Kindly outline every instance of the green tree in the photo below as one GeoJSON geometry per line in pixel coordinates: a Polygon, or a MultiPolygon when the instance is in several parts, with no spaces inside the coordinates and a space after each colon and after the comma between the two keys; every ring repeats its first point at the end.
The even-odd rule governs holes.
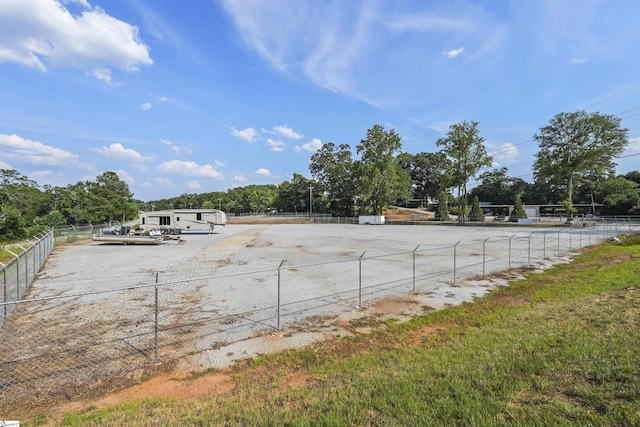
{"type": "Polygon", "coordinates": [[[337,147],[331,142],[323,145],[320,150],[311,156],[309,168],[312,176],[328,199],[330,212],[337,215],[346,216],[353,216],[356,196],[358,187],[354,175],[354,164],[350,146],[346,144],[342,144],[337,147]]]}
{"type": "Polygon", "coordinates": [[[477,174],[482,168],[491,166],[492,162],[492,157],[486,153],[484,145],[484,138],[480,137],[478,129],[478,122],[473,121],[469,122],[465,121],[464,122],[451,125],[447,134],[444,138],[440,138],[436,143],[437,146],[443,147],[442,151],[450,161],[448,173],[451,184],[457,187],[458,213],[458,220],[459,224],[464,224],[465,218],[465,201],[467,197],[467,182],[477,174]]]}
{"type": "Polygon", "coordinates": [[[533,166],[535,179],[557,187],[564,190],[565,198],[562,203],[570,214],[574,213],[573,202],[574,188],[582,183],[588,175],[590,180],[601,179],[613,174],[616,166],[613,159],[623,152],[628,144],[627,129],[620,127],[621,119],[611,115],[605,115],[598,113],[588,113],[584,111],[570,113],[558,113],[547,126],[540,128],[540,132],[534,135],[534,139],[540,147],[533,166]]]}
{"type": "Polygon", "coordinates": [[[480,205],[480,202],[478,196],[474,196],[473,202],[470,213],[469,214],[469,220],[472,221],[477,221],[479,222],[484,221],[485,217],[484,213],[480,205]]]}
{"type": "Polygon", "coordinates": [[[313,193],[308,187],[315,187],[313,182],[300,174],[294,173],[292,179],[289,181],[285,181],[279,185],[275,205],[276,209],[287,212],[309,212],[310,197],[312,197],[313,193]]]}
{"type": "Polygon", "coordinates": [[[446,176],[449,165],[449,162],[444,153],[440,152],[434,153],[422,152],[414,155],[407,153],[403,153],[398,157],[401,165],[405,171],[409,174],[411,181],[411,197],[415,199],[421,199],[424,203],[429,199],[435,199],[441,190],[445,188],[446,184],[446,176]]]}
{"type": "Polygon", "coordinates": [[[494,169],[490,171],[480,174],[479,178],[481,184],[472,189],[468,194],[472,197],[477,197],[481,200],[491,202],[496,205],[501,205],[508,204],[515,199],[518,194],[522,194],[528,186],[526,182],[520,178],[510,177],[507,174],[507,168],[502,168],[498,169],[494,169]]]}
{"type": "Polygon", "coordinates": [[[509,216],[509,221],[512,222],[517,222],[519,218],[520,219],[524,219],[527,218],[526,211],[525,211],[521,196],[518,194],[516,198],[515,204],[513,209],[509,216]]]}
{"type": "Polygon", "coordinates": [[[133,201],[133,195],[130,191],[128,185],[113,171],[107,171],[98,176],[96,182],[89,183],[88,187],[89,207],[89,212],[91,215],[91,222],[110,222],[114,220],[131,219],[137,215],[137,209],[136,205],[133,201]]]}
{"type": "Polygon", "coordinates": [[[204,200],[201,205],[201,208],[204,209],[209,209],[209,210],[217,208],[216,207],[211,200],[204,200]]]}
{"type": "Polygon", "coordinates": [[[438,196],[438,206],[437,210],[435,214],[435,220],[442,221],[449,221],[450,217],[448,211],[448,196],[443,189],[441,190],[438,196]]]}
{"type": "Polygon", "coordinates": [[[26,237],[26,227],[33,223],[37,216],[45,214],[47,207],[46,202],[47,196],[38,187],[37,183],[13,169],[0,169],[0,232],[3,236],[2,239],[8,241],[26,237]]]}
{"type": "Polygon", "coordinates": [[[621,176],[611,178],[606,180],[602,183],[599,197],[601,197],[603,205],[601,212],[604,215],[627,215],[640,213],[640,196],[639,189],[640,185],[621,176]]]}
{"type": "Polygon", "coordinates": [[[381,215],[385,206],[390,202],[394,202],[407,198],[410,179],[407,173],[401,167],[396,157],[401,149],[401,140],[399,136],[393,129],[387,131],[380,125],[375,125],[367,131],[367,135],[356,148],[361,157],[356,171],[359,175],[359,180],[361,195],[361,205],[364,211],[376,215],[381,215]]]}

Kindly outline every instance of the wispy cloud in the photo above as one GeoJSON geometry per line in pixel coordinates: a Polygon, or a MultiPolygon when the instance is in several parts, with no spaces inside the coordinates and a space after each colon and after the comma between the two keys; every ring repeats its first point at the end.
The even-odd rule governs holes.
{"type": "Polygon", "coordinates": [[[464,47],[460,47],[460,48],[448,51],[447,52],[443,52],[443,55],[450,59],[457,57],[459,55],[464,52],[464,47]]]}
{"type": "Polygon", "coordinates": [[[157,169],[161,172],[177,175],[212,178],[217,179],[224,179],[223,174],[218,171],[211,165],[201,165],[195,162],[191,161],[172,160],[160,164],[157,169]]]}
{"type": "Polygon", "coordinates": [[[274,128],[275,133],[286,138],[300,140],[303,136],[303,135],[295,131],[287,125],[282,125],[284,126],[274,126],[273,130],[274,128]]]}
{"type": "Polygon", "coordinates": [[[232,127],[231,135],[235,137],[239,138],[251,143],[257,141],[259,134],[255,129],[251,127],[241,130],[239,130],[234,127],[232,127]]]}
{"type": "Polygon", "coordinates": [[[270,146],[272,151],[277,152],[281,152],[285,150],[286,145],[284,142],[275,140],[268,138],[267,141],[270,146]]]}

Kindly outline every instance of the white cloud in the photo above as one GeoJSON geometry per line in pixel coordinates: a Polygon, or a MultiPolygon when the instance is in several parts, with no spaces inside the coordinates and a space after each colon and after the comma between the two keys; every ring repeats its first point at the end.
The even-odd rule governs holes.
{"type": "Polygon", "coordinates": [[[157,169],[162,172],[168,173],[176,175],[206,177],[206,178],[223,179],[223,175],[210,165],[201,165],[191,161],[172,160],[160,164],[157,169]]]}
{"type": "Polygon", "coordinates": [[[119,169],[115,171],[119,178],[125,182],[129,185],[134,185],[135,183],[135,179],[126,171],[122,169],[119,169]]]}
{"type": "Polygon", "coordinates": [[[500,145],[498,149],[493,151],[489,153],[493,158],[494,162],[494,166],[504,164],[511,164],[515,162],[518,157],[519,151],[518,147],[511,143],[505,143],[500,145]]]}
{"type": "Polygon", "coordinates": [[[104,10],[97,6],[93,7],[86,1],[73,1],[84,9],[80,14],[74,16],[60,0],[22,0],[18,1],[3,1],[0,13],[0,26],[3,30],[0,34],[0,62],[12,62],[44,71],[50,66],[61,67],[72,67],[93,70],[93,75],[107,83],[111,83],[111,75],[104,70],[114,67],[128,71],[138,70],[140,65],[149,65],[153,63],[149,55],[149,47],[140,40],[137,27],[108,15],[104,10]]]}
{"type": "Polygon", "coordinates": [[[273,128],[274,130],[277,134],[287,138],[299,140],[303,137],[303,135],[296,132],[291,128],[286,125],[282,126],[274,126],[273,128]]]}
{"type": "Polygon", "coordinates": [[[248,181],[248,180],[245,176],[241,175],[234,175],[233,180],[234,182],[239,183],[243,183],[248,181]]]}
{"type": "Polygon", "coordinates": [[[300,146],[296,146],[292,149],[297,152],[301,152],[304,151],[314,153],[321,149],[323,144],[322,143],[320,139],[316,138],[314,138],[314,139],[300,146]]]}
{"type": "Polygon", "coordinates": [[[198,190],[201,188],[201,184],[196,180],[191,180],[187,182],[187,187],[192,190],[198,190]]]}
{"type": "Polygon", "coordinates": [[[255,174],[263,176],[271,176],[271,172],[268,169],[264,168],[260,168],[255,171],[255,174]]]}
{"type": "Polygon", "coordinates": [[[285,143],[281,141],[277,141],[270,138],[269,137],[267,141],[271,147],[271,150],[275,152],[281,152],[285,150],[286,144],[285,143]]]}
{"type": "Polygon", "coordinates": [[[152,109],[152,104],[149,102],[143,103],[140,107],[142,110],[147,111],[151,109],[152,109]]]}
{"type": "Polygon", "coordinates": [[[118,143],[112,143],[108,147],[104,146],[100,149],[94,150],[105,156],[118,160],[131,163],[140,163],[145,161],[142,155],[133,149],[125,148],[122,144],[118,143]]]}
{"type": "Polygon", "coordinates": [[[3,154],[3,159],[16,161],[18,163],[38,165],[51,165],[67,167],[75,167],[79,165],[79,156],[67,151],[61,149],[46,145],[40,142],[26,139],[14,134],[12,135],[0,134],[0,148],[3,154]]]}
{"type": "Polygon", "coordinates": [[[157,99],[161,102],[167,102],[168,100],[169,99],[165,96],[161,96],[157,99]]]}
{"type": "Polygon", "coordinates": [[[447,56],[447,58],[451,59],[456,57],[461,54],[464,50],[463,46],[462,48],[461,46],[460,48],[448,51],[449,52],[443,52],[443,55],[447,56]]]}
{"type": "Polygon", "coordinates": [[[225,166],[225,163],[217,159],[215,159],[214,162],[214,166],[218,167],[222,167],[225,166]]]}
{"type": "Polygon", "coordinates": [[[92,74],[98,79],[101,80],[110,85],[112,85],[112,73],[110,69],[106,68],[99,68],[92,70],[92,74]]]}
{"type": "Polygon", "coordinates": [[[429,129],[433,130],[438,133],[443,135],[447,133],[451,124],[455,122],[449,122],[441,121],[439,122],[434,122],[429,124],[428,127],[429,129]]]}
{"type": "Polygon", "coordinates": [[[0,169],[14,169],[10,164],[5,162],[1,160],[0,161],[0,169]]]}
{"type": "Polygon", "coordinates": [[[160,142],[167,146],[172,153],[176,155],[185,154],[193,154],[194,150],[190,147],[186,145],[181,145],[175,144],[171,141],[163,138],[160,138],[160,142]]]}
{"type": "Polygon", "coordinates": [[[239,138],[251,143],[256,141],[258,137],[258,133],[254,128],[250,127],[243,130],[239,130],[233,127],[232,126],[232,130],[231,135],[235,137],[239,138]]]}
{"type": "Polygon", "coordinates": [[[164,188],[172,189],[176,188],[175,182],[173,180],[165,178],[156,178],[154,181],[164,188]]]}
{"type": "Polygon", "coordinates": [[[640,137],[636,137],[634,138],[629,138],[629,144],[627,148],[626,152],[630,154],[634,154],[640,151],[640,137]]]}

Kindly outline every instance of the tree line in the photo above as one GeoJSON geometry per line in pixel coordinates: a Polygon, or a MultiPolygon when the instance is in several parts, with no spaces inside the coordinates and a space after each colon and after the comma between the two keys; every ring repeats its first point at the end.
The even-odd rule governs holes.
{"type": "Polygon", "coordinates": [[[382,214],[386,207],[416,201],[425,206],[428,201],[436,201],[439,207],[437,216],[444,217],[451,201],[460,222],[482,216],[479,200],[499,205],[561,204],[567,213],[575,212],[574,203],[603,204],[601,214],[612,215],[640,214],[640,170],[615,176],[615,160],[628,146],[628,130],[620,126],[621,119],[611,115],[578,111],[557,115],[533,137],[539,148],[533,166],[533,183],[509,175],[506,168],[491,168],[493,162],[480,135],[478,122],[466,121],[451,125],[446,135],[435,142],[440,151],[411,154],[402,151],[401,138],[394,130],[375,124],[353,150],[349,144],[325,143],[310,159],[310,179],[296,172],[290,180],[277,185],[250,185],[225,191],[182,195],[171,198],[144,202],[134,198],[126,183],[112,170],[99,175],[95,181],[86,181],[64,187],[40,186],[15,170],[0,169],[0,241],[16,240],[32,235],[45,228],[133,219],[139,210],[189,209],[196,208],[220,209],[231,214],[272,211],[327,213],[336,216],[352,216],[356,214],[382,214]],[[467,187],[473,179],[477,183],[469,192],[467,187]]]}

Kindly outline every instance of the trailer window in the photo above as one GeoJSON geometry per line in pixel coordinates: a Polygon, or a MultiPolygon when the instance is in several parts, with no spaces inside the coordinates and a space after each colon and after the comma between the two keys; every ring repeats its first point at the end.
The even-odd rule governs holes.
{"type": "Polygon", "coordinates": [[[200,221],[201,219],[202,221],[202,213],[196,213],[196,220],[200,221]]]}
{"type": "Polygon", "coordinates": [[[180,221],[180,217],[176,217],[176,222],[179,222],[180,221]]]}
{"type": "Polygon", "coordinates": [[[145,222],[146,218],[144,217],[142,217],[142,225],[145,225],[145,222]]]}
{"type": "Polygon", "coordinates": [[[159,217],[160,221],[160,225],[166,226],[170,226],[171,225],[170,216],[163,216],[159,217]]]}

